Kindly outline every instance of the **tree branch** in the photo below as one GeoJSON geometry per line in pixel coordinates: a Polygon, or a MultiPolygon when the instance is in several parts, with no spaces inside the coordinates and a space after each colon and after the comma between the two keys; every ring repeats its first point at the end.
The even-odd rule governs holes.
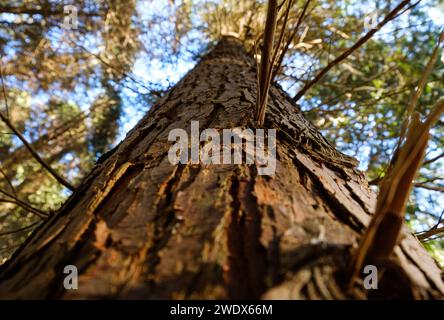
{"type": "MultiPolygon", "coordinates": [[[[0,118],[13,133],[18,137],[28,150],[41,166],[47,170],[57,181],[69,189],[69,190],[74,191],[75,187],[68,182],[63,178],[43,160],[37,152],[33,148],[31,145],[25,138],[14,126],[8,118],[4,116],[2,112],[0,112],[0,118]]],[[[6,96],[5,97],[5,103],[7,103],[6,96]]],[[[4,88],[4,83],[3,86],[4,88]]]]}
{"type": "Polygon", "coordinates": [[[257,99],[254,119],[261,125],[263,124],[265,117],[265,111],[268,99],[268,91],[270,82],[270,78],[269,74],[271,70],[270,66],[273,49],[274,37],[276,27],[277,9],[277,0],[269,0],[268,3],[267,15],[265,28],[264,41],[262,51],[260,67],[259,74],[259,86],[258,90],[260,99],[257,99]]]}
{"type": "Polygon", "coordinates": [[[432,229],[416,235],[419,240],[422,241],[426,240],[431,237],[438,234],[444,233],[444,227],[442,227],[438,228],[432,229]]]}
{"type": "MultiPolygon", "coordinates": [[[[378,24],[376,28],[371,30],[357,41],[353,46],[348,49],[338,57],[332,61],[323,69],[316,75],[314,79],[309,82],[297,93],[293,99],[296,102],[312,87],[319,81],[335,66],[339,64],[344,60],[351,54],[369,40],[373,37],[373,35],[389,22],[398,16],[397,14],[411,1],[409,0],[404,0],[397,6],[378,24]]],[[[420,2],[418,1],[415,5],[420,2]]]]}
{"type": "Polygon", "coordinates": [[[444,157],[444,152],[439,155],[431,159],[427,160],[423,162],[423,165],[427,165],[436,161],[443,157],[444,157]]]}
{"type": "Polygon", "coordinates": [[[415,183],[414,186],[418,188],[421,188],[433,191],[444,192],[444,188],[443,186],[433,185],[426,184],[420,183],[415,183]]]}
{"type": "Polygon", "coordinates": [[[16,197],[17,195],[17,193],[11,181],[7,175],[0,166],[0,172],[3,176],[5,179],[11,190],[14,194],[16,197]]]}
{"type": "Polygon", "coordinates": [[[27,226],[14,230],[4,232],[0,233],[0,237],[3,236],[12,234],[27,230],[42,222],[43,221],[37,221],[27,226]]]}
{"type": "Polygon", "coordinates": [[[0,199],[0,202],[6,202],[15,204],[32,213],[43,219],[46,219],[49,215],[45,212],[39,209],[35,208],[14,196],[0,189],[0,193],[12,199],[13,200],[5,199],[0,199]]]}
{"type": "Polygon", "coordinates": [[[283,49],[281,54],[280,55],[277,63],[276,66],[273,77],[274,78],[281,66],[286,52],[287,52],[291,43],[294,39],[304,18],[307,9],[309,5],[311,0],[307,0],[299,17],[294,30],[283,49]]]}
{"type": "Polygon", "coordinates": [[[2,67],[0,64],[0,75],[2,87],[2,91],[4,99],[5,104],[6,116],[8,118],[10,117],[9,112],[9,108],[8,104],[6,91],[5,86],[3,74],[2,67]]]}
{"type": "Polygon", "coordinates": [[[439,38],[437,43],[428,62],[424,71],[414,92],[411,100],[407,108],[406,113],[407,115],[404,120],[401,127],[400,140],[399,138],[398,145],[399,145],[404,137],[408,126],[410,122],[413,115],[413,112],[421,95],[423,90],[427,83],[427,79],[432,71],[438,57],[438,53],[440,48],[441,42],[444,41],[444,31],[442,31],[439,38]]]}
{"type": "MultiPolygon", "coordinates": [[[[276,48],[274,51],[272,60],[271,64],[271,68],[273,68],[275,60],[276,60],[278,52],[284,37],[289,14],[290,10],[291,9],[293,0],[289,0],[289,1],[286,12],[285,11],[284,21],[280,31],[280,33],[276,47],[276,48]]],[[[270,81],[274,78],[274,74],[273,76],[270,81]]]]}

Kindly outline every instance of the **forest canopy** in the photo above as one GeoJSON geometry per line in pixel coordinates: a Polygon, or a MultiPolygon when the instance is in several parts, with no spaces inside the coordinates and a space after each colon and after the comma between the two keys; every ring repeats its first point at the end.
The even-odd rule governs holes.
{"type": "MultiPolygon", "coordinates": [[[[70,186],[77,186],[99,158],[111,150],[152,106],[226,34],[240,39],[250,54],[258,57],[264,32],[267,1],[246,0],[193,1],[107,0],[54,1],[48,0],[0,0],[0,38],[1,66],[0,111],[10,124],[0,121],[0,264],[5,262],[33,230],[54,213],[71,193],[70,186]],[[23,138],[40,157],[39,162],[24,143],[23,138]],[[42,162],[54,169],[55,175],[42,167],[42,162]],[[22,135],[23,140],[11,129],[11,125],[22,135]]],[[[296,101],[303,112],[331,143],[347,155],[356,157],[371,186],[376,190],[385,173],[398,141],[408,106],[438,43],[444,22],[444,0],[408,1],[398,14],[312,85],[308,86],[317,75],[367,34],[402,1],[310,0],[278,1],[277,35],[283,35],[281,48],[278,52],[272,80],[280,86],[296,101]]],[[[444,123],[442,118],[433,126],[426,154],[407,206],[407,221],[424,245],[440,263],[444,264],[444,123]]],[[[444,53],[441,45],[437,60],[429,74],[416,108],[422,118],[426,117],[437,101],[444,96],[444,53]]]]}

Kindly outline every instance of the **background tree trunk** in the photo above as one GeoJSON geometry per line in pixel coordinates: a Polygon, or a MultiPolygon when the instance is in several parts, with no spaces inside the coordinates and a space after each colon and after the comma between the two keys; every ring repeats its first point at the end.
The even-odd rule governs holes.
{"type": "Polygon", "coordinates": [[[369,190],[364,175],[355,169],[356,161],[334,149],[304,117],[288,96],[276,86],[271,87],[265,127],[277,129],[277,167],[275,176],[259,176],[254,166],[240,165],[171,165],[168,160],[168,150],[172,143],[167,141],[169,130],[180,128],[190,131],[190,121],[199,120],[201,130],[211,128],[256,127],[252,122],[256,96],[256,71],[254,62],[234,38],[225,38],[164,97],[150,111],[115,150],[101,159],[77,190],[60,210],[38,229],[0,270],[0,297],[18,298],[304,298],[427,297],[444,293],[444,286],[439,267],[406,228],[393,263],[381,280],[380,289],[368,292],[358,287],[348,291],[343,288],[341,279],[350,251],[370,219],[375,203],[375,194],[369,190]],[[63,287],[65,265],[76,265],[79,271],[79,290],[66,291],[63,287]]]}

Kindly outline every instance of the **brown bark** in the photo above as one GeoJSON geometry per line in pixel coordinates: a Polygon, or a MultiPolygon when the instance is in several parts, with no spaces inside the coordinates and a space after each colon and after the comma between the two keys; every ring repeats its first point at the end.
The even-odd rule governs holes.
{"type": "Polygon", "coordinates": [[[271,86],[265,127],[277,129],[277,173],[272,177],[258,175],[254,166],[240,165],[171,165],[168,160],[168,150],[171,145],[167,140],[169,130],[180,128],[190,131],[190,121],[200,120],[200,129],[211,128],[256,127],[251,121],[255,107],[256,79],[255,64],[235,39],[225,38],[153,108],[109,157],[101,161],[57,214],[39,228],[7,263],[0,268],[0,297],[19,298],[308,298],[424,297],[438,296],[444,293],[444,286],[439,267],[406,228],[391,265],[387,266],[378,291],[368,292],[358,286],[347,291],[342,276],[349,257],[351,246],[356,244],[374,209],[375,196],[369,189],[362,173],[355,169],[356,161],[336,151],[304,117],[288,96],[276,86],[271,86]],[[76,265],[79,271],[79,290],[63,290],[64,265],[76,265]]]}

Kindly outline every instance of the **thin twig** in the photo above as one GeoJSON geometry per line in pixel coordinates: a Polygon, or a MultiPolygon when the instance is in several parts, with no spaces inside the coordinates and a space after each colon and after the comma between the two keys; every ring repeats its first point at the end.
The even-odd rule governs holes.
{"type": "Polygon", "coordinates": [[[285,55],[288,50],[290,45],[294,39],[298,32],[300,26],[305,16],[306,11],[309,5],[311,0],[307,0],[299,17],[293,32],[286,43],[280,55],[277,63],[275,69],[275,73],[273,77],[274,79],[274,77],[280,68],[281,64],[282,66],[283,59],[285,55]]]}
{"type": "Polygon", "coordinates": [[[399,17],[400,16],[406,12],[407,11],[413,8],[419,4],[422,0],[418,0],[418,1],[412,4],[403,10],[394,17],[395,18],[399,17]]]}
{"type": "Polygon", "coordinates": [[[444,215],[444,209],[443,209],[439,217],[437,222],[430,230],[438,228],[438,227],[441,223],[442,219],[444,215]]]}
{"type": "Polygon", "coordinates": [[[0,173],[2,174],[5,179],[11,190],[14,194],[16,197],[17,195],[17,193],[14,186],[13,185],[11,181],[7,175],[6,172],[5,173],[1,167],[0,168],[0,173]]]}
{"type": "Polygon", "coordinates": [[[439,155],[431,159],[427,160],[423,162],[423,165],[427,165],[436,161],[443,157],[444,157],[444,152],[439,155]]]}
{"type": "Polygon", "coordinates": [[[12,234],[21,232],[29,229],[35,226],[36,225],[41,223],[43,221],[37,221],[27,226],[14,230],[4,232],[0,233],[0,237],[3,236],[12,234]]]}
{"type": "MultiPolygon", "coordinates": [[[[273,68],[275,61],[279,52],[279,50],[285,34],[285,31],[288,19],[289,13],[292,6],[293,0],[289,0],[287,8],[285,13],[284,20],[283,24],[281,28],[279,37],[277,43],[276,48],[274,51],[272,59],[271,66],[273,68]]],[[[270,81],[272,81],[274,77],[274,73],[273,76],[270,81]]]]}
{"type": "Polygon", "coordinates": [[[439,227],[441,228],[437,228],[429,230],[420,234],[416,235],[417,237],[420,241],[424,241],[433,236],[439,234],[444,233],[444,227],[439,227]]]}
{"type": "Polygon", "coordinates": [[[43,219],[45,219],[49,216],[44,216],[38,211],[35,210],[37,209],[28,206],[23,203],[16,200],[12,200],[8,199],[0,198],[0,203],[10,203],[18,206],[31,213],[36,215],[40,218],[43,219]]]}
{"type": "Polygon", "coordinates": [[[118,67],[106,61],[98,54],[94,53],[90,51],[85,47],[77,43],[71,39],[69,39],[70,42],[75,45],[79,47],[79,48],[95,58],[101,63],[105,66],[110,68],[119,73],[124,77],[128,78],[129,79],[149,92],[153,91],[152,90],[152,89],[148,87],[143,83],[130,74],[122,70],[118,67]]]}
{"type": "MultiPolygon", "coordinates": [[[[42,167],[46,169],[57,181],[69,189],[69,190],[74,191],[75,187],[73,186],[63,178],[43,160],[37,152],[33,148],[29,142],[26,139],[15,127],[8,118],[4,116],[2,112],[0,112],[0,118],[13,133],[18,137],[28,150],[42,167]]],[[[5,96],[5,104],[7,100],[5,96]]]]}
{"type": "MultiPolygon", "coordinates": [[[[292,0],[289,0],[289,2],[286,10],[285,15],[284,21],[281,29],[279,38],[277,43],[274,49],[273,55],[271,61],[268,66],[266,83],[266,87],[263,90],[267,96],[266,98],[268,98],[268,92],[270,84],[272,80],[273,74],[273,67],[275,63],[276,58],[284,36],[285,31],[289,13],[292,5],[292,0]]],[[[260,124],[263,124],[265,116],[267,105],[267,101],[262,101],[260,116],[259,115],[260,120],[260,124]]],[[[281,4],[283,5],[285,1],[281,4]]]]}
{"type": "Polygon", "coordinates": [[[8,193],[3,190],[0,189],[0,193],[12,199],[13,200],[5,199],[0,199],[0,202],[6,202],[15,204],[35,214],[41,218],[44,219],[48,217],[49,215],[45,212],[39,209],[33,207],[27,203],[19,199],[15,196],[8,193]]]}
{"type": "Polygon", "coordinates": [[[10,117],[9,110],[8,102],[7,97],[5,86],[3,74],[2,67],[0,64],[0,75],[2,87],[2,91],[4,98],[5,105],[6,115],[8,118],[10,117]]]}
{"type": "Polygon", "coordinates": [[[259,100],[260,102],[260,87],[259,70],[259,66],[258,59],[257,48],[258,44],[256,43],[254,43],[254,50],[256,66],[256,85],[257,91],[256,102],[257,104],[259,100]]]}
{"type": "Polygon", "coordinates": [[[418,188],[421,188],[433,191],[442,192],[444,192],[444,188],[443,186],[433,185],[418,183],[420,184],[415,183],[414,186],[418,188]]]}

